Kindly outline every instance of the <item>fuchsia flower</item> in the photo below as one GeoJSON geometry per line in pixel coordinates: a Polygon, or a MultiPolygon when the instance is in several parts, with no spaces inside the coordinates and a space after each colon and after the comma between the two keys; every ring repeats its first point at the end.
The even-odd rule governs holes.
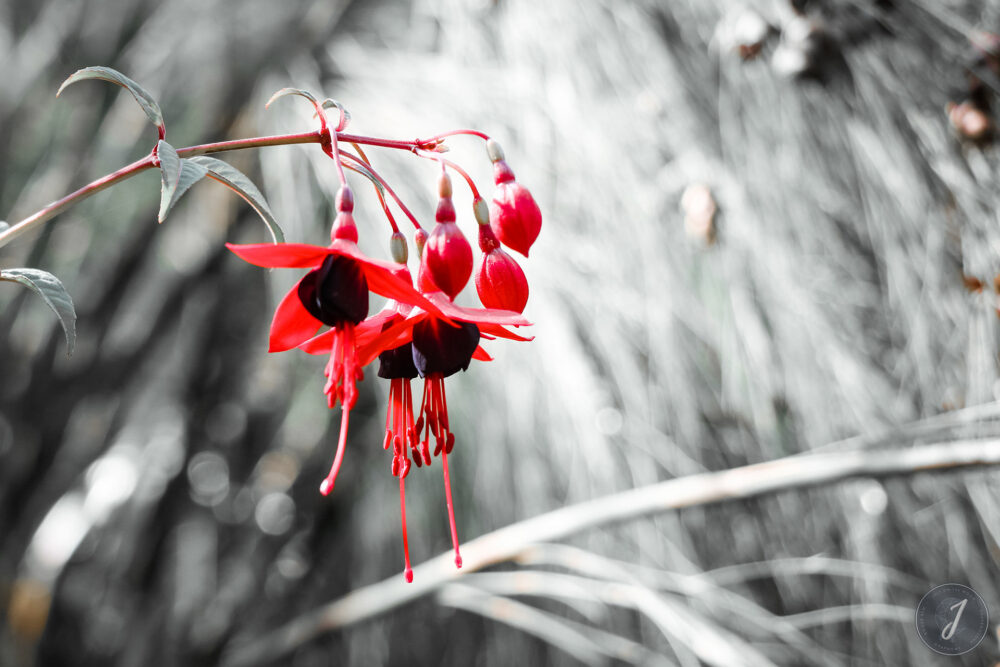
{"type": "MultiPolygon", "coordinates": [[[[379,313],[360,325],[358,359],[363,365],[379,357],[379,376],[390,380],[390,393],[383,447],[393,451],[392,474],[400,478],[400,497],[406,580],[412,581],[406,529],[404,479],[414,463],[419,467],[432,464],[432,456],[440,456],[442,462],[449,520],[457,566],[462,567],[455,522],[447,460],[456,440],[450,429],[444,385],[444,378],[468,367],[472,359],[487,361],[492,360],[479,344],[480,337],[500,337],[522,341],[532,340],[506,330],[504,326],[526,326],[531,324],[518,313],[500,310],[464,308],[456,305],[442,291],[434,291],[424,295],[434,308],[413,307],[392,301],[379,313]],[[419,376],[425,379],[418,417],[414,419],[411,380],[419,376]],[[432,453],[430,441],[433,435],[435,446],[432,453]]],[[[313,355],[328,350],[330,331],[301,344],[299,348],[313,355]]]]}
{"type": "MultiPolygon", "coordinates": [[[[330,408],[342,404],[342,422],[335,459],[319,490],[326,496],[332,491],[343,457],[351,409],[357,400],[356,382],[363,377],[362,367],[379,358],[378,376],[390,380],[383,449],[392,449],[391,472],[398,478],[406,581],[412,581],[405,513],[405,479],[413,466],[430,466],[434,456],[441,460],[456,567],[462,567],[447,460],[456,442],[450,427],[444,379],[468,368],[472,360],[491,361],[479,341],[499,337],[522,341],[531,340],[505,328],[530,325],[521,314],[528,299],[528,286],[523,272],[514,259],[500,248],[500,242],[526,255],[540,230],[541,216],[529,192],[516,183],[498,145],[490,139],[487,149],[495,165],[497,188],[492,213],[463,169],[439,157],[443,171],[448,166],[465,176],[472,190],[483,260],[475,284],[485,308],[464,308],[452,302],[467,284],[473,270],[472,248],[456,223],[450,176],[442,172],[435,226],[428,236],[363,155],[353,157],[357,169],[388,191],[416,226],[415,238],[421,258],[416,290],[406,264],[406,244],[380,194],[380,199],[393,230],[390,245],[396,264],[368,258],[358,250],[352,193],[345,184],[337,195],[337,211],[328,248],[302,244],[228,245],[235,254],[258,266],[311,269],[286,295],[276,309],[270,332],[270,352],[299,348],[309,353],[328,355],[325,390],[330,408]],[[383,309],[369,318],[369,290],[391,299],[383,309]],[[418,411],[414,413],[411,381],[419,376],[425,381],[418,411]],[[331,328],[317,335],[323,324],[331,328]]],[[[332,149],[331,156],[339,161],[339,153],[332,149]]]]}
{"type": "MultiPolygon", "coordinates": [[[[503,310],[466,308],[455,305],[447,295],[440,291],[424,294],[436,307],[440,315],[417,306],[404,316],[400,313],[359,349],[359,356],[364,359],[378,353],[380,360],[379,376],[390,378],[394,385],[390,392],[390,415],[387,419],[387,431],[384,448],[392,444],[394,449],[393,473],[399,475],[405,547],[405,504],[402,479],[410,469],[407,447],[412,455],[412,460],[418,467],[431,464],[432,456],[439,456],[442,463],[449,520],[457,568],[462,566],[455,520],[447,458],[455,445],[455,435],[450,429],[444,379],[469,367],[472,359],[489,361],[490,357],[479,345],[480,338],[500,337],[521,341],[532,340],[507,330],[505,326],[526,326],[531,324],[518,313],[503,310]],[[414,422],[409,381],[418,376],[425,380],[418,416],[414,422]],[[435,445],[432,453],[430,442],[432,435],[435,445]]],[[[311,342],[300,347],[311,352],[311,342]]],[[[406,553],[407,571],[409,559],[406,553]]]]}
{"type": "Polygon", "coordinates": [[[341,464],[348,430],[349,414],[357,399],[356,382],[363,378],[363,365],[358,358],[358,327],[367,315],[369,307],[369,290],[400,302],[416,305],[439,312],[436,306],[414,289],[409,281],[398,277],[399,265],[368,258],[357,247],[357,231],[353,218],[353,197],[349,188],[343,188],[337,199],[338,213],[331,232],[332,242],[328,247],[292,243],[276,244],[226,245],[238,256],[255,265],[271,268],[312,268],[284,297],[275,312],[270,333],[270,352],[290,349],[309,339],[325,324],[332,328],[324,335],[325,352],[330,357],[325,372],[327,380],[324,390],[331,408],[339,401],[343,407],[342,422],[337,452],[329,474],[320,487],[325,496],[331,491],[341,464]]]}

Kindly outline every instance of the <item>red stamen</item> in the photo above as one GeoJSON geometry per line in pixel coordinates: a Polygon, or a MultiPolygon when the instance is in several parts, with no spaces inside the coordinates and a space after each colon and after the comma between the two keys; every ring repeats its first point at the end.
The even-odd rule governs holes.
{"type": "Polygon", "coordinates": [[[459,544],[454,513],[450,480],[447,458],[447,452],[442,454],[442,462],[446,495],[446,499],[450,526],[453,545],[455,553],[455,563],[457,568],[462,568],[462,559],[459,550],[459,544]]]}
{"type": "Polygon", "coordinates": [[[405,579],[408,583],[412,583],[413,575],[410,563],[406,522],[405,497],[405,472],[400,478],[400,498],[401,520],[405,567],[404,572],[405,579]]]}
{"type": "Polygon", "coordinates": [[[350,412],[349,408],[345,407],[342,410],[342,419],[337,450],[334,461],[328,475],[321,484],[320,489],[321,494],[325,496],[329,494],[332,490],[342,462],[348,430],[350,412]]]}

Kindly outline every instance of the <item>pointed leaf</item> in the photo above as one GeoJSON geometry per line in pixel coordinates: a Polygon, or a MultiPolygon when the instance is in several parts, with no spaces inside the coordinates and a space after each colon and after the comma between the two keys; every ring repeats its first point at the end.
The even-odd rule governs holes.
{"type": "Polygon", "coordinates": [[[265,105],[267,109],[273,102],[282,97],[293,95],[301,96],[309,100],[317,109],[321,108],[317,99],[308,91],[301,89],[287,87],[281,89],[272,95],[265,105]]]}
{"type": "Polygon", "coordinates": [[[173,202],[180,178],[182,169],[181,160],[173,147],[164,140],[160,140],[157,145],[157,157],[160,163],[161,177],[161,199],[157,222],[163,222],[173,202]]]}
{"type": "Polygon", "coordinates": [[[161,204],[159,222],[163,221],[176,203],[191,186],[207,175],[208,169],[203,166],[188,159],[180,159],[180,175],[173,193],[168,201],[164,198],[165,192],[161,192],[161,204]]]}
{"type": "Polygon", "coordinates": [[[65,333],[67,345],[67,354],[71,355],[75,346],[76,332],[76,315],[72,299],[59,279],[50,273],[41,270],[26,268],[15,268],[0,270],[0,280],[20,283],[37,293],[57,315],[65,333]]]}
{"type": "Polygon", "coordinates": [[[161,110],[158,104],[152,96],[137,83],[119,72],[107,67],[94,66],[79,70],[65,80],[60,87],[56,95],[58,97],[67,86],[76,82],[89,79],[97,79],[107,81],[121,86],[129,90],[148,117],[159,130],[161,138],[165,133],[165,127],[161,110]]]}
{"type": "Polygon", "coordinates": [[[206,156],[198,156],[188,160],[206,169],[209,177],[222,183],[244,198],[257,212],[264,222],[276,243],[284,242],[284,235],[262,194],[249,178],[236,168],[220,160],[206,156]]]}

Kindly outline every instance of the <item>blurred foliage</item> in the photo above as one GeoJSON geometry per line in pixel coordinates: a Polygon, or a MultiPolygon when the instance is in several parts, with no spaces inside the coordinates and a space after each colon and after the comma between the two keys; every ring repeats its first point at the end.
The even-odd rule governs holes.
{"type": "MultiPolygon", "coordinates": [[[[269,95],[286,84],[335,97],[351,109],[352,131],[404,138],[475,126],[499,138],[519,179],[532,189],[545,215],[545,228],[527,263],[535,342],[489,347],[498,359],[449,382],[458,441],[452,461],[460,535],[471,537],[561,505],[676,476],[728,468],[834,445],[849,448],[997,436],[997,385],[998,163],[994,147],[962,139],[950,126],[945,104],[992,97],[999,81],[968,39],[974,29],[1000,29],[997,2],[807,2],[797,18],[791,4],[759,2],[759,16],[772,26],[757,44],[738,43],[744,21],[729,2],[368,2],[7,0],[0,8],[0,217],[14,222],[63,194],[148,152],[156,135],[127,92],[88,81],[53,99],[59,83],[79,67],[101,64],[124,72],[158,97],[173,146],[313,127],[306,104],[262,108],[269,95]]],[[[149,173],[96,196],[33,235],[0,250],[0,266],[40,267],[61,277],[79,308],[77,350],[66,359],[60,329],[43,304],[12,284],[0,285],[0,665],[216,664],[231,646],[367,583],[402,575],[396,485],[380,443],[385,388],[367,374],[337,490],[326,500],[316,490],[333,453],[339,414],[324,405],[322,361],[294,353],[266,355],[267,325],[274,304],[298,276],[249,267],[225,251],[223,243],[267,240],[253,210],[218,184],[200,182],[157,227],[158,176],[149,173]]],[[[594,658],[565,637],[586,636],[618,661],[694,665],[693,642],[748,646],[778,664],[933,664],[913,630],[913,610],[922,593],[947,580],[967,583],[997,609],[997,473],[978,472],[847,483],[668,514],[579,535],[570,545],[597,559],[594,570],[574,573],[556,558],[535,567],[589,578],[593,587],[619,566],[660,592],[663,604],[695,623],[696,636],[665,636],[648,614],[607,605],[567,604],[554,574],[536,595],[514,599],[501,580],[468,579],[468,586],[301,646],[289,664],[574,664],[594,658]]],[[[258,183],[290,241],[322,242],[337,181],[331,163],[313,146],[222,155],[258,183]]],[[[449,548],[442,490],[436,466],[410,476],[408,521],[415,562],[449,548]]],[[[435,166],[373,149],[370,156],[419,216],[433,211],[435,166]]],[[[388,237],[373,194],[357,183],[361,247],[384,258],[388,237]]],[[[452,139],[453,155],[488,187],[490,166],[476,141],[452,139]]],[[[992,634],[978,650],[951,663],[978,665],[1000,657],[992,634]]],[[[468,213],[468,193],[455,192],[458,211],[468,213]]]]}

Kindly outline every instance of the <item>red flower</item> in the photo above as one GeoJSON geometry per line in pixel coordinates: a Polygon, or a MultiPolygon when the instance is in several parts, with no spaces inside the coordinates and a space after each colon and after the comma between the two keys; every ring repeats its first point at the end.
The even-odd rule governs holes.
{"type": "MultiPolygon", "coordinates": [[[[383,447],[393,446],[393,474],[400,476],[400,495],[407,582],[411,580],[405,523],[405,496],[403,479],[410,469],[409,451],[418,467],[431,464],[432,456],[429,444],[432,434],[435,441],[433,456],[441,456],[450,526],[457,568],[461,566],[447,458],[454,446],[455,438],[449,427],[444,378],[468,367],[472,359],[487,361],[491,358],[478,344],[481,337],[501,337],[523,341],[532,340],[508,331],[504,326],[525,326],[530,324],[523,316],[510,311],[466,308],[455,305],[443,292],[437,291],[425,295],[439,313],[419,308],[408,309],[394,304],[361,325],[365,341],[358,344],[358,358],[363,361],[380,357],[379,376],[391,379],[390,404],[383,447]],[[418,420],[414,421],[410,381],[419,375],[425,379],[418,420]]],[[[325,348],[327,332],[299,346],[302,350],[315,354],[325,348]]]]}
{"type": "Polygon", "coordinates": [[[331,491],[342,461],[349,420],[349,414],[357,399],[356,382],[363,377],[362,367],[368,362],[359,363],[358,346],[371,332],[370,327],[360,327],[368,311],[368,290],[403,303],[416,305],[441,313],[436,306],[413,288],[409,281],[396,275],[406,267],[365,257],[356,246],[356,231],[349,211],[341,211],[334,225],[334,239],[329,247],[287,243],[281,244],[226,245],[229,249],[246,261],[262,267],[313,268],[285,296],[275,312],[270,335],[270,351],[275,352],[290,349],[309,339],[324,323],[332,328],[322,338],[329,358],[325,371],[327,379],[325,390],[331,409],[339,401],[343,407],[342,421],[337,453],[329,474],[319,489],[325,496],[331,491]]]}

